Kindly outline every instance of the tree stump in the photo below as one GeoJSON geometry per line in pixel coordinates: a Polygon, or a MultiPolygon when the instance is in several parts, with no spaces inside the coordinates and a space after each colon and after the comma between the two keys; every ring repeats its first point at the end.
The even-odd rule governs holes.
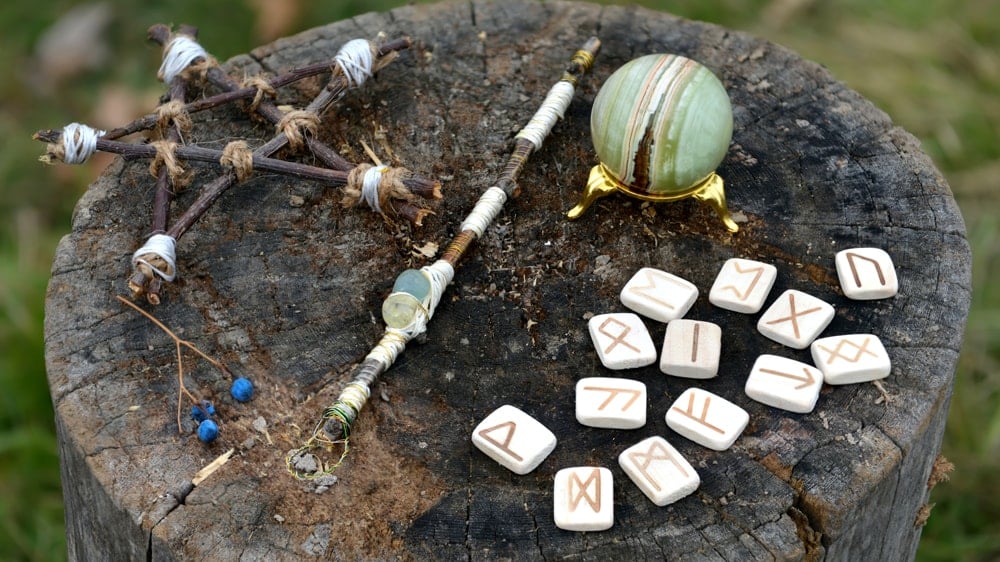
{"type": "MultiPolygon", "coordinates": [[[[257,396],[241,405],[228,396],[229,380],[187,355],[187,385],[216,402],[222,434],[211,446],[175,427],[176,361],[171,339],[112,297],[125,293],[129,254],[146,238],[154,182],[144,162],[117,160],[85,193],[55,259],[46,307],[46,357],[59,434],[70,559],[241,560],[361,559],[766,559],[895,560],[913,557],[921,531],[917,521],[943,429],[970,296],[970,255],[960,215],[949,188],[911,135],[820,67],[780,47],[745,34],[648,10],[570,2],[449,3],[406,7],[322,26],[228,61],[235,74],[283,71],[331,57],[351,38],[410,35],[415,46],[325,117],[319,136],[354,161],[365,161],[361,139],[385,159],[444,181],[445,199],[420,229],[387,222],[365,208],[342,208],[338,189],[261,174],[226,194],[178,245],[179,277],[152,311],[161,321],[257,383],[257,396]],[[595,93],[613,70],[635,56],[659,52],[679,53],[702,62],[720,77],[734,102],[735,128],[732,146],[720,169],[741,231],[730,235],[709,209],[691,201],[648,205],[616,195],[602,200],[577,222],[564,220],[596,160],[589,140],[589,112],[595,93]],[[521,190],[460,266],[422,344],[413,343],[378,383],[354,430],[351,453],[328,488],[295,480],[285,471],[284,454],[300,444],[381,333],[380,306],[400,270],[430,263],[415,248],[447,242],[479,196],[501,172],[515,132],[527,122],[574,50],[591,34],[601,37],[604,47],[565,116],[522,174],[521,190]],[[814,412],[801,416],[761,405],[743,394],[746,376],[757,355],[771,353],[810,362],[806,352],[784,348],[756,332],[756,318],[709,305],[706,294],[724,260],[738,256],[774,264],[780,273],[768,304],[785,288],[801,289],[834,304],[837,315],[825,334],[874,333],[884,341],[894,365],[881,393],[873,383],[824,388],[814,412]],[[602,368],[586,332],[586,315],[623,310],[617,292],[644,265],[664,269],[692,281],[702,292],[688,316],[724,327],[720,377],[700,382],[665,376],[655,366],[618,373],[602,368]],[[560,438],[555,450],[533,473],[517,477],[471,446],[476,423],[502,404],[514,404],[546,425],[560,438]],[[697,468],[703,482],[694,494],[666,507],[655,507],[616,465],[621,450],[651,435],[665,436],[697,468]],[[582,465],[607,466],[614,474],[615,525],[608,532],[562,532],[553,523],[552,482],[557,469],[582,465]],[[730,450],[713,452],[673,434],[662,419],[672,401],[694,383],[747,409],[752,422],[730,450]],[[574,419],[574,382],[584,376],[627,376],[648,385],[649,422],[635,431],[581,427],[574,419]],[[900,278],[899,296],[882,301],[848,301],[838,286],[833,255],[852,246],[877,246],[891,253],[900,278]],[[194,473],[230,447],[236,452],[226,465],[195,487],[194,473]]],[[[197,116],[191,141],[218,148],[234,137],[261,144],[272,130],[229,106],[197,116]]],[[[174,204],[175,217],[216,172],[206,164],[174,204]]],[[[279,92],[278,103],[302,106],[323,84],[319,81],[279,92]]],[[[655,341],[662,341],[664,325],[647,321],[655,341]]]]}

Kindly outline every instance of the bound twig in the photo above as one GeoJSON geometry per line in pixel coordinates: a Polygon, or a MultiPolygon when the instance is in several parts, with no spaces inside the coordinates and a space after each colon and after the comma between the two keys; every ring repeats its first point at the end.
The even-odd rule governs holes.
{"type": "MultiPolygon", "coordinates": [[[[151,234],[162,234],[166,231],[170,205],[177,185],[173,180],[167,167],[163,165],[158,171],[154,195],[151,230],[151,234]]],[[[184,78],[178,77],[170,84],[170,101],[183,101],[186,94],[187,83],[184,78]]],[[[161,279],[149,273],[152,280],[147,291],[147,301],[155,305],[160,303],[159,295],[162,284],[161,279]]],[[[166,140],[176,143],[181,141],[181,136],[178,130],[178,125],[167,127],[165,134],[166,140]]]]}
{"type": "MultiPolygon", "coordinates": [[[[253,170],[274,173],[322,182],[328,185],[339,187],[346,185],[349,172],[313,166],[264,156],[263,153],[272,154],[278,150],[284,139],[278,141],[273,139],[253,152],[253,170]]],[[[127,160],[138,159],[154,159],[157,155],[157,149],[154,145],[127,143],[101,138],[96,139],[96,150],[121,155],[127,160]]],[[[183,161],[218,163],[225,152],[221,150],[197,146],[177,145],[173,151],[174,156],[183,161]]],[[[47,143],[58,144],[62,142],[62,131],[49,129],[36,132],[34,138],[47,143]]]]}
{"type": "MultiPolygon", "coordinates": [[[[259,88],[250,86],[241,88],[228,92],[224,92],[189,102],[183,106],[183,111],[189,115],[201,111],[220,106],[236,101],[255,98],[259,88]]],[[[271,88],[278,89],[303,79],[330,72],[333,68],[333,61],[324,61],[292,70],[286,73],[267,80],[271,88]]],[[[159,113],[149,113],[123,126],[107,131],[102,137],[108,140],[115,140],[134,133],[152,129],[156,126],[159,119],[159,113]]]]}
{"type": "MultiPolygon", "coordinates": [[[[189,102],[183,106],[183,111],[188,115],[236,101],[255,98],[259,92],[258,86],[249,85],[189,102]]],[[[266,81],[270,89],[276,90],[306,78],[332,72],[336,68],[335,61],[329,60],[315,63],[289,71],[266,81]]],[[[159,118],[158,113],[149,113],[127,124],[107,131],[103,137],[109,140],[115,140],[128,135],[154,128],[159,118]]],[[[387,53],[401,50],[410,47],[410,38],[401,38],[386,43],[380,46],[380,52],[387,53]]],[[[169,35],[169,27],[156,25],[150,28],[149,33],[151,40],[154,33],[158,36],[162,33],[161,26],[169,35]]]]}
{"type": "Polygon", "coordinates": [[[500,211],[506,200],[518,193],[517,179],[529,155],[539,148],[558,118],[562,116],[572,99],[578,79],[589,70],[600,45],[598,38],[591,38],[575,53],[562,77],[550,91],[536,114],[518,134],[514,150],[497,182],[485,192],[460,227],[460,233],[449,245],[440,260],[419,270],[406,270],[399,276],[393,290],[383,304],[383,318],[387,326],[382,338],[355,370],[353,380],[347,384],[336,401],[324,410],[321,419],[304,445],[290,452],[286,458],[286,467],[295,478],[312,478],[330,473],[342,463],[349,449],[349,439],[353,424],[367,401],[372,387],[378,376],[391,366],[410,340],[424,333],[447,285],[453,278],[456,265],[474,240],[481,236],[500,211]],[[339,459],[331,463],[318,462],[319,470],[310,474],[301,473],[296,467],[296,460],[321,448],[329,450],[338,444],[343,446],[339,459]]]}

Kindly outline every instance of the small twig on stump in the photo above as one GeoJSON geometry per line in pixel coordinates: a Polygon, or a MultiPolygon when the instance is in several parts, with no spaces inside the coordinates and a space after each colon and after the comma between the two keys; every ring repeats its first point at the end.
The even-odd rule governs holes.
{"type": "MultiPolygon", "coordinates": [[[[221,93],[193,101],[184,105],[183,109],[186,113],[191,114],[237,101],[252,98],[257,94],[258,89],[254,87],[242,87],[234,91],[221,93]]],[[[291,70],[286,73],[268,80],[269,87],[277,89],[309,77],[331,72],[333,65],[333,61],[326,61],[291,70]]],[[[157,113],[149,113],[123,126],[107,131],[102,138],[110,140],[115,140],[131,134],[154,128],[159,118],[157,113]]]]}
{"type": "Polygon", "coordinates": [[[225,365],[205,354],[192,343],[179,337],[165,325],[149,313],[120,295],[116,295],[116,299],[140,313],[174,340],[178,365],[178,384],[177,421],[179,433],[183,433],[181,418],[181,404],[183,396],[187,396],[194,405],[199,405],[199,401],[186,387],[183,380],[184,372],[181,346],[186,347],[196,353],[230,378],[234,377],[225,365]]]}
{"type": "MultiPolygon", "coordinates": [[[[167,166],[161,166],[158,172],[153,203],[151,231],[152,234],[159,234],[166,231],[170,206],[175,192],[180,187],[172,180],[167,166]]],[[[182,76],[177,76],[170,85],[169,96],[170,102],[185,102],[187,88],[187,80],[182,76]]],[[[150,280],[147,289],[147,300],[152,304],[157,305],[160,301],[159,295],[162,285],[162,279],[148,272],[150,280]]],[[[165,139],[170,142],[178,143],[182,141],[178,123],[174,122],[166,129],[165,139]]]]}
{"type": "MultiPolygon", "coordinates": [[[[274,173],[321,182],[329,186],[340,187],[347,185],[349,172],[318,167],[269,157],[263,154],[272,154],[281,148],[278,144],[284,144],[276,138],[255,150],[253,156],[253,170],[274,173]]],[[[97,150],[121,155],[127,160],[157,157],[157,149],[153,145],[128,143],[100,138],[97,141],[97,150]]],[[[174,148],[174,154],[179,160],[218,163],[223,155],[223,151],[204,147],[179,145],[174,148]]],[[[60,143],[61,131],[49,129],[36,132],[34,138],[43,142],[60,143]]]]}

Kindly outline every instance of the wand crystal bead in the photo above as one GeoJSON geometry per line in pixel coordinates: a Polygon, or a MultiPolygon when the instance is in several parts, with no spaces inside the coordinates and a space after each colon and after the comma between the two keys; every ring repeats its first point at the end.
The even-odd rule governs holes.
{"type": "Polygon", "coordinates": [[[383,303],[382,310],[383,320],[389,328],[403,329],[412,324],[420,312],[427,308],[425,302],[430,295],[431,285],[429,278],[421,270],[409,269],[402,272],[395,281],[392,292],[383,303]]]}

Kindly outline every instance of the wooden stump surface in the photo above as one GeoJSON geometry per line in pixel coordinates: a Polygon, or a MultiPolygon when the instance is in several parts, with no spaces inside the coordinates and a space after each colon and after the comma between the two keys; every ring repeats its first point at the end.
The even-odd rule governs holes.
{"type": "MultiPolygon", "coordinates": [[[[349,94],[324,120],[319,136],[354,161],[364,161],[361,139],[391,162],[444,181],[445,198],[422,228],[388,224],[366,208],[342,209],[338,189],[260,174],[223,197],[178,245],[179,276],[153,314],[257,384],[257,396],[247,405],[228,397],[229,380],[186,353],[187,384],[218,406],[222,436],[210,446],[176,430],[176,353],[169,337],[113,298],[124,293],[130,253],[146,239],[154,182],[144,162],[117,161],[85,192],[54,263],[46,308],[46,357],[60,440],[70,554],[72,559],[241,560],[359,559],[771,559],[892,560],[912,557],[919,539],[918,510],[927,501],[929,472],[940,442],[970,297],[970,257],[962,220],[947,185],[911,135],[820,67],[780,47],[745,34],[643,9],[564,2],[439,3],[359,16],[277,41],[227,63],[235,74],[280,71],[332,57],[349,38],[410,35],[415,45],[361,90],[349,94]],[[603,199],[576,223],[564,219],[596,161],[589,139],[589,111],[599,86],[615,68],[636,56],[659,52],[678,53],[703,62],[721,78],[734,102],[735,130],[731,148],[719,171],[742,230],[731,236],[708,209],[692,201],[647,206],[620,196],[603,199]],[[605,45],[564,118],[524,170],[521,195],[512,201],[459,268],[423,344],[413,344],[378,382],[353,436],[351,453],[327,490],[289,477],[284,454],[299,444],[381,333],[380,306],[399,270],[430,263],[413,251],[431,242],[444,246],[482,191],[500,174],[515,132],[527,122],[575,49],[593,34],[605,45]],[[811,362],[808,354],[769,341],[754,330],[757,318],[712,307],[706,297],[720,265],[733,256],[773,263],[780,274],[767,304],[786,288],[802,289],[835,305],[836,317],[824,335],[871,332],[883,339],[893,362],[886,402],[873,384],[824,387],[814,413],[801,416],[763,406],[742,393],[746,376],[758,354],[771,353],[811,362]],[[720,323],[724,339],[719,377],[703,382],[666,377],[655,366],[615,373],[601,367],[586,331],[586,315],[624,310],[617,294],[633,272],[648,265],[692,280],[702,293],[687,317],[720,323]],[[555,451],[533,473],[517,477],[472,447],[469,436],[477,423],[502,404],[514,404],[546,425],[560,438],[555,451]],[[664,436],[697,468],[703,481],[696,493],[662,509],[649,502],[616,465],[618,453],[652,434],[664,436]],[[562,532],[553,523],[552,478],[561,467],[603,465],[615,473],[615,526],[601,533],[562,532]],[[752,422],[730,450],[713,452],[673,434],[662,419],[672,400],[695,383],[744,407],[752,422]],[[640,430],[587,429],[574,419],[574,383],[584,376],[627,376],[647,383],[650,421],[640,430]],[[885,248],[893,257],[900,279],[900,295],[884,301],[850,301],[840,293],[833,254],[856,245],[885,248]],[[199,469],[231,447],[233,459],[195,488],[189,482],[199,469]],[[270,440],[253,426],[262,417],[270,440]]],[[[274,133],[231,106],[197,116],[192,140],[219,149],[234,137],[259,146],[274,133]]],[[[280,91],[278,103],[303,106],[324,82],[318,80],[280,91]]],[[[198,164],[196,180],[174,204],[176,217],[217,170],[198,164]]],[[[648,321],[655,342],[662,342],[664,325],[648,321]]]]}

